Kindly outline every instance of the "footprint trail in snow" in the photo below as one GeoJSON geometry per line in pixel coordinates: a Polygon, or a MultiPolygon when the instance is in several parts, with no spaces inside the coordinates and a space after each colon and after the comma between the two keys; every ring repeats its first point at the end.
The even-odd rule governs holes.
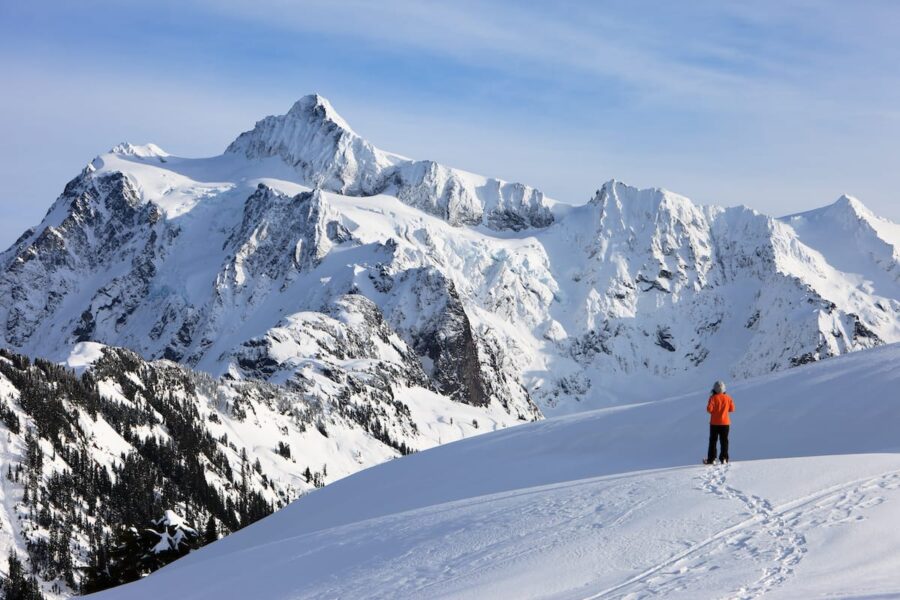
{"type": "Polygon", "coordinates": [[[693,544],[620,584],[584,599],[620,598],[629,600],[652,597],[690,596],[712,572],[745,561],[758,566],[758,575],[756,579],[726,593],[721,597],[736,600],[747,600],[763,596],[788,580],[807,553],[806,532],[818,527],[829,527],[865,520],[862,512],[886,501],[879,492],[900,489],[900,471],[894,471],[829,487],[779,506],[760,496],[740,490],[729,483],[729,476],[735,465],[706,467],[698,479],[698,489],[726,500],[737,501],[743,505],[743,520],[693,544]]]}

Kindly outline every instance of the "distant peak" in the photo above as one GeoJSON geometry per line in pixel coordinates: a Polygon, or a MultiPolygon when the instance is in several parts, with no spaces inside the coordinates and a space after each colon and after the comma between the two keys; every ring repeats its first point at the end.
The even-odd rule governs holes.
{"type": "Polygon", "coordinates": [[[329,101],[324,97],[316,93],[313,94],[305,95],[295,102],[289,112],[309,112],[321,107],[325,110],[329,110],[333,111],[333,108],[329,101]]]}
{"type": "MultiPolygon", "coordinates": [[[[614,179],[610,179],[604,183],[596,193],[591,202],[598,203],[605,201],[610,197],[617,197],[617,188],[621,187],[627,189],[631,187],[618,180],[614,179]]],[[[637,192],[637,188],[630,188],[633,189],[637,192]]]]}
{"type": "Polygon", "coordinates": [[[289,111],[283,115],[266,117],[256,123],[253,129],[243,133],[227,148],[226,152],[245,154],[248,158],[277,154],[291,164],[295,164],[299,160],[305,163],[320,157],[323,150],[328,147],[326,154],[331,154],[339,144],[367,144],[334,109],[327,99],[318,94],[310,94],[301,98],[293,104],[289,111]]]}
{"type": "Polygon", "coordinates": [[[111,148],[110,153],[141,158],[166,157],[170,155],[152,142],[144,145],[134,145],[127,142],[123,142],[111,148]]]}
{"type": "Polygon", "coordinates": [[[312,117],[335,123],[338,127],[351,133],[355,133],[349,125],[337,112],[326,98],[318,94],[311,94],[302,97],[295,102],[287,114],[293,117],[312,117]]]}
{"type": "Polygon", "coordinates": [[[601,187],[601,191],[605,190],[609,193],[612,190],[616,188],[621,186],[626,188],[632,186],[629,186],[623,182],[614,178],[605,182],[601,187]]]}
{"type": "Polygon", "coordinates": [[[694,206],[692,201],[686,197],[662,188],[653,188],[641,189],[627,184],[616,179],[612,179],[603,184],[592,201],[597,204],[612,199],[623,204],[632,204],[636,203],[646,207],[651,206],[658,208],[665,206],[694,206]]]}
{"type": "Polygon", "coordinates": [[[843,208],[847,208],[858,214],[867,214],[871,212],[868,209],[860,200],[855,197],[843,194],[833,203],[833,207],[843,208]]]}
{"type": "Polygon", "coordinates": [[[371,194],[382,182],[382,171],[393,164],[393,159],[356,134],[325,98],[316,93],[298,99],[286,114],[266,117],[256,123],[254,128],[241,134],[226,148],[226,153],[238,154],[250,159],[277,157],[296,170],[307,185],[350,194],[371,194]]]}
{"type": "Polygon", "coordinates": [[[795,222],[799,220],[834,219],[843,220],[849,222],[863,221],[870,222],[879,218],[857,198],[843,193],[835,202],[823,207],[781,217],[784,222],[795,222]]]}

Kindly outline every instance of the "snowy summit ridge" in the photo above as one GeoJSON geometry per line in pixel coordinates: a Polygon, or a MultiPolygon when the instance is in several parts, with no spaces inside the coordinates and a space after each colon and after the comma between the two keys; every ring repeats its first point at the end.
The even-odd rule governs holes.
{"type": "Polygon", "coordinates": [[[43,222],[0,256],[0,342],[16,351],[64,359],[75,343],[92,342],[131,348],[149,359],[166,358],[219,375],[293,385],[314,396],[338,398],[349,389],[368,398],[394,395],[398,386],[422,386],[476,407],[494,406],[515,417],[530,418],[542,411],[572,410],[583,401],[601,405],[639,399],[704,378],[752,376],[900,340],[900,227],[870,213],[859,201],[844,196],[830,207],[778,219],[741,207],[702,206],[665,189],[640,190],[612,179],[586,204],[560,210],[537,189],[383,151],[358,135],[322,96],[301,97],[285,115],[266,117],[237,137],[222,156],[200,159],[172,157],[155,146],[120,145],[100,157],[68,184],[43,222]]]}
{"type": "Polygon", "coordinates": [[[322,96],[307,95],[296,102],[285,115],[268,117],[256,123],[253,130],[243,133],[226,149],[226,153],[240,154],[250,159],[256,159],[276,156],[295,169],[309,184],[341,193],[355,195],[371,195],[380,183],[380,172],[393,164],[392,158],[358,136],[322,96]]]}
{"type": "Polygon", "coordinates": [[[111,148],[110,153],[141,158],[158,158],[170,156],[169,154],[153,143],[149,143],[144,145],[134,145],[127,142],[123,142],[111,148]]]}
{"type": "Polygon", "coordinates": [[[549,204],[538,190],[518,184],[483,178],[429,161],[414,161],[380,150],[356,134],[324,98],[318,95],[309,95],[296,102],[286,115],[268,117],[258,122],[252,130],[242,134],[226,149],[226,153],[237,154],[252,160],[277,157],[294,169],[309,184],[329,191],[352,196],[371,196],[390,190],[404,202],[445,219],[455,225],[484,223],[494,229],[518,229],[548,226],[553,219],[549,204]]]}

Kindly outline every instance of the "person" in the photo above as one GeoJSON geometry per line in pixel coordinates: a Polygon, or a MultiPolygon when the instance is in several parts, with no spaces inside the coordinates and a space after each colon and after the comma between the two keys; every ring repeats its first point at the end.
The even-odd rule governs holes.
{"type": "Polygon", "coordinates": [[[726,387],[723,381],[715,381],[707,406],[707,411],[710,415],[710,422],[709,441],[707,457],[703,462],[708,465],[713,464],[716,457],[717,440],[720,448],[718,457],[721,464],[729,462],[729,445],[730,415],[735,409],[733,399],[726,393],[726,387]]]}

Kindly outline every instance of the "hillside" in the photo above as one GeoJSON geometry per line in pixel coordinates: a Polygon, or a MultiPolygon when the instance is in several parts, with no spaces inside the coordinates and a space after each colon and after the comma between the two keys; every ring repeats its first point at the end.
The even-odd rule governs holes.
{"type": "Polygon", "coordinates": [[[738,383],[730,390],[736,401],[732,441],[732,465],[711,467],[697,465],[705,447],[705,389],[680,397],[547,420],[447,445],[359,473],[307,496],[272,516],[143,580],[97,598],[156,598],[189,592],[192,598],[416,597],[504,597],[607,598],[663,594],[668,598],[759,597],[886,597],[900,589],[896,560],[900,539],[893,524],[900,518],[900,439],[897,435],[900,346],[893,345],[738,383]]]}
{"type": "Polygon", "coordinates": [[[196,531],[207,526],[213,539],[238,530],[304,494],[365,468],[411,452],[520,422],[501,409],[492,411],[449,400],[424,387],[398,388],[397,397],[371,398],[366,405],[332,402],[325,398],[309,398],[294,390],[258,381],[214,378],[169,361],[147,362],[131,351],[82,342],[64,366],[0,350],[0,458],[4,467],[0,484],[0,552],[3,576],[8,572],[7,557],[13,549],[52,597],[68,596],[80,589],[98,589],[139,575],[133,560],[112,558],[123,531],[132,526],[141,530],[173,511],[196,531]]]}

